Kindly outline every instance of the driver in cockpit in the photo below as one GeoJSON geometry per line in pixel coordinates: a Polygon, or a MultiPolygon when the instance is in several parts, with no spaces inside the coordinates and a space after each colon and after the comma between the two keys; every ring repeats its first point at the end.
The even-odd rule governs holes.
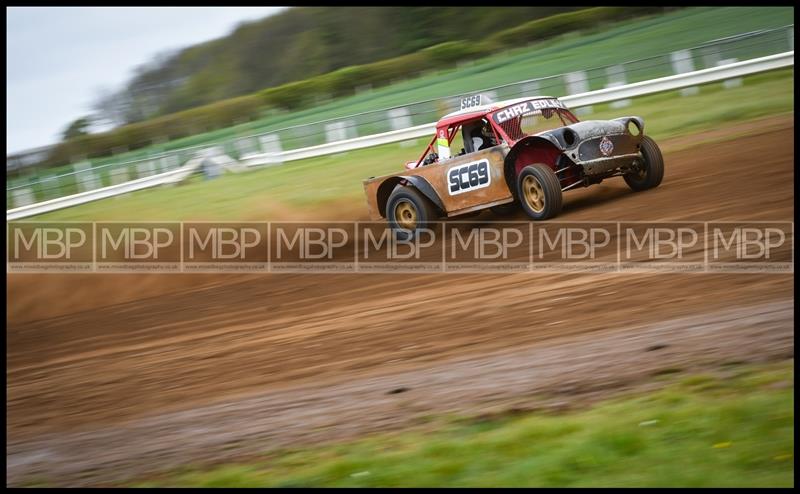
{"type": "Polygon", "coordinates": [[[488,121],[483,120],[481,126],[474,129],[471,133],[471,137],[473,145],[473,150],[477,151],[489,148],[497,145],[497,143],[490,125],[488,121]]]}

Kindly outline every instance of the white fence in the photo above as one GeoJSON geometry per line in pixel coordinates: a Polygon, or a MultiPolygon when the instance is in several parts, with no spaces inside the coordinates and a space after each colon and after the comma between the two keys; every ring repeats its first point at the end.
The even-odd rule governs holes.
{"type": "MultiPolygon", "coordinates": [[[[712,82],[729,80],[755,73],[793,66],[794,62],[794,51],[787,52],[685,73],[567,96],[560,98],[568,107],[579,108],[597,104],[617,101],[639,96],[700,85],[712,82]]],[[[349,151],[433,135],[436,122],[397,130],[298,149],[282,151],[277,148],[276,152],[245,155],[240,162],[249,167],[279,164],[287,162],[349,151]]],[[[173,183],[179,178],[197,169],[197,163],[188,163],[182,167],[155,175],[90,191],[7,210],[7,221],[28,217],[133,191],[168,183],[173,183]]]]}
{"type": "MultiPolygon", "coordinates": [[[[48,149],[33,150],[7,157],[7,170],[30,166],[30,170],[6,177],[6,201],[8,210],[147,177],[176,169],[199,155],[219,147],[225,155],[241,160],[248,155],[296,150],[418,126],[434,120],[458,108],[464,93],[408,103],[401,106],[378,109],[280,128],[249,135],[234,135],[189,147],[165,149],[167,139],[156,139],[152,146],[130,153],[126,146],[114,148],[114,156],[90,161],[81,155],[70,158],[73,168],[37,168],[37,163],[47,157],[48,149]]],[[[678,52],[658,54],[609,66],[596,66],[566,74],[551,75],[470,91],[493,95],[494,100],[505,100],[544,94],[561,97],[679,74],[793,50],[793,23],[779,28],[758,30],[712,40],[678,52]],[[690,63],[677,66],[676,58],[690,63]]],[[[609,103],[612,108],[620,108],[630,103],[629,98],[609,103]]],[[[589,115],[593,107],[585,106],[574,110],[580,115],[589,115]]],[[[401,146],[414,146],[415,140],[401,141],[401,146]]],[[[728,79],[722,84],[733,85],[742,79],[728,79]]],[[[204,170],[213,176],[213,166],[204,170]]],[[[689,91],[697,87],[687,87],[682,90],[689,91]]]]}

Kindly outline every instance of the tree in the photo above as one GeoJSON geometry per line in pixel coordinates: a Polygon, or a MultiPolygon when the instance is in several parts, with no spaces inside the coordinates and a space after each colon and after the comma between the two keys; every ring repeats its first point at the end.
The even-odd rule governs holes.
{"type": "Polygon", "coordinates": [[[408,54],[448,41],[462,40],[466,44],[476,43],[498,32],[546,16],[580,9],[580,7],[522,7],[500,8],[489,6],[467,9],[456,7],[293,7],[272,16],[240,24],[228,35],[184,48],[164,51],[135,69],[131,77],[118,92],[100,95],[94,108],[104,123],[127,124],[306,79],[347,67],[367,64],[408,54]]]}
{"type": "Polygon", "coordinates": [[[66,141],[78,137],[89,134],[89,128],[91,125],[92,121],[91,117],[85,116],[75,120],[66,128],[62,134],[62,139],[66,141]]]}
{"type": "Polygon", "coordinates": [[[123,125],[127,123],[125,117],[127,109],[127,103],[125,99],[124,91],[114,91],[108,88],[100,88],[96,90],[97,96],[92,104],[93,116],[96,122],[102,126],[114,127],[123,125]]]}

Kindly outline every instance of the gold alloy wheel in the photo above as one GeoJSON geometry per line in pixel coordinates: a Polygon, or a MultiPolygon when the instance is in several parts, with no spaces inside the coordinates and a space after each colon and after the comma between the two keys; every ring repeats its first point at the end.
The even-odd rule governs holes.
{"type": "Polygon", "coordinates": [[[526,201],[533,211],[540,214],[544,209],[545,205],[544,193],[541,185],[537,179],[532,175],[528,175],[523,179],[522,188],[526,201]]]}
{"type": "Polygon", "coordinates": [[[409,230],[415,230],[417,223],[417,212],[415,207],[408,201],[400,201],[395,207],[395,219],[397,223],[401,228],[409,230]]]}

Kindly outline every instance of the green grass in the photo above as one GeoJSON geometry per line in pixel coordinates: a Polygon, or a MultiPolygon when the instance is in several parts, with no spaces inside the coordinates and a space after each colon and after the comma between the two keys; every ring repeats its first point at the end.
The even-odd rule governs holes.
{"type": "MultiPolygon", "coordinates": [[[[572,71],[624,62],[680,49],[689,48],[710,40],[754,30],[780,27],[792,23],[793,8],[733,7],[686,8],[672,13],[617,24],[610,29],[603,25],[594,33],[570,33],[558,39],[478,60],[471,66],[451,69],[338,100],[310,109],[292,114],[276,115],[254,122],[169,143],[177,147],[200,144],[221,139],[332,118],[419,101],[443,97],[528,79],[556,75],[572,71]]],[[[771,54],[773,46],[756,46],[725,54],[743,59],[749,56],[771,54]]],[[[668,66],[637,72],[637,81],[655,76],[672,75],[668,66]]],[[[600,89],[605,82],[598,80],[591,89],[600,89]]],[[[789,50],[788,40],[784,49],[789,50]]]]}
{"type": "MultiPolygon", "coordinates": [[[[793,9],[789,7],[703,7],[683,9],[669,13],[611,25],[601,25],[592,31],[568,33],[558,38],[477,60],[474,64],[445,70],[315,106],[306,110],[290,113],[270,112],[260,120],[168,142],[160,146],[154,146],[91,161],[96,166],[144,158],[155,153],[187,147],[228,141],[235,138],[303,124],[468,92],[529,79],[544,77],[629,61],[696,46],[707,41],[754,30],[781,27],[793,22],[793,9]]],[[[789,49],[788,39],[770,37],[774,41],[766,44],[762,39],[729,46],[724,57],[751,58],[789,49]]],[[[628,73],[628,83],[673,74],[668,58],[637,64],[635,73],[628,73]]],[[[324,133],[321,125],[317,136],[299,139],[292,129],[279,132],[285,149],[324,143],[324,133]]],[[[360,136],[389,130],[387,121],[381,118],[380,123],[359,125],[360,136]]],[[[599,70],[589,72],[591,89],[600,89],[606,83],[605,72],[599,70]]],[[[542,92],[556,96],[566,95],[562,81],[558,81],[555,87],[542,88],[542,92]]],[[[439,117],[429,112],[412,117],[414,125],[427,123],[439,117]]],[[[70,165],[47,170],[46,176],[73,171],[70,165]]],[[[26,178],[12,180],[14,185],[24,183],[26,178]]],[[[500,92],[500,98],[517,96],[500,92]]]]}
{"type": "Polygon", "coordinates": [[[428,425],[401,432],[379,434],[352,442],[268,453],[247,463],[220,465],[207,468],[190,467],[136,483],[143,486],[253,487],[258,486],[384,486],[401,487],[424,486],[578,486],[763,487],[794,486],[793,361],[759,366],[728,366],[720,375],[689,375],[652,393],[619,398],[582,410],[560,414],[530,413],[481,419],[467,418],[434,418],[428,425]]]}
{"type": "MultiPolygon", "coordinates": [[[[198,177],[184,185],[155,188],[40,215],[37,220],[74,220],[89,221],[112,220],[278,220],[299,219],[297,215],[312,214],[325,219],[325,212],[345,207],[366,213],[366,204],[361,181],[366,178],[401,171],[404,162],[418,157],[427,141],[420,139],[411,147],[394,144],[288,163],[284,165],[236,174],[227,174],[215,180],[204,181],[198,177]]],[[[632,106],[616,110],[597,104],[594,114],[582,118],[609,118],[627,115],[639,115],[645,118],[647,133],[662,142],[668,138],[720,127],[724,124],[793,111],[793,70],[787,69],[746,77],[742,87],[724,90],[720,82],[703,86],[698,96],[680,97],[677,92],[668,92],[635,99],[632,106]]]]}

